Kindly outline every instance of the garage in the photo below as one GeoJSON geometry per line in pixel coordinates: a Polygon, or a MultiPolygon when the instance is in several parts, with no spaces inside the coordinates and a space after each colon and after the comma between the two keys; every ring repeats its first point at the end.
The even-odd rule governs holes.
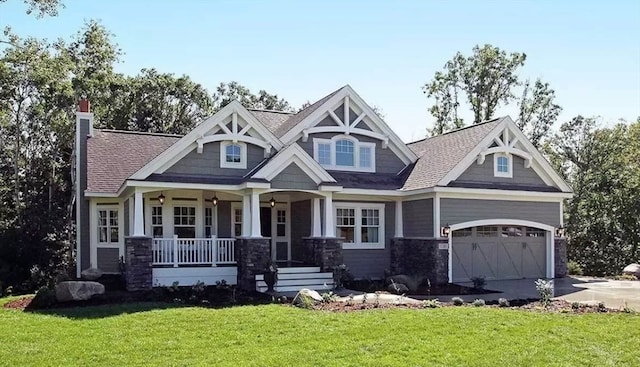
{"type": "Polygon", "coordinates": [[[532,227],[504,225],[491,225],[465,228],[452,231],[451,237],[452,257],[451,261],[453,282],[465,282],[474,277],[483,277],[487,280],[518,279],[527,278],[545,278],[547,261],[546,240],[547,231],[532,227]]]}

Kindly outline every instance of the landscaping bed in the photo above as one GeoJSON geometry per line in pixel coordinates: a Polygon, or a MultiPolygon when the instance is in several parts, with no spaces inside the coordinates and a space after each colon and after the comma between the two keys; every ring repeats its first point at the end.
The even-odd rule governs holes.
{"type": "MultiPolygon", "coordinates": [[[[451,283],[444,284],[436,284],[430,285],[422,284],[414,291],[410,291],[406,293],[408,296],[413,295],[425,296],[438,295],[469,295],[484,294],[499,293],[501,292],[479,288],[468,287],[451,283]]],[[[388,292],[388,287],[383,280],[354,280],[344,284],[347,289],[348,289],[360,292],[372,293],[379,292],[388,292]]]]}

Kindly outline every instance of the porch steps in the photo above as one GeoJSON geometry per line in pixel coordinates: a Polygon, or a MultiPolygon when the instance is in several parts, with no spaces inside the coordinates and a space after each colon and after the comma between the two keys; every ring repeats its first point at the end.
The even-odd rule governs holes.
{"type": "MultiPolygon", "coordinates": [[[[320,267],[293,267],[289,268],[278,268],[278,280],[274,289],[279,292],[297,291],[303,288],[306,288],[320,291],[325,290],[327,291],[333,289],[333,274],[330,272],[320,272],[320,267]]],[[[267,291],[267,286],[264,280],[264,274],[256,274],[256,290],[262,292],[267,291]]]]}

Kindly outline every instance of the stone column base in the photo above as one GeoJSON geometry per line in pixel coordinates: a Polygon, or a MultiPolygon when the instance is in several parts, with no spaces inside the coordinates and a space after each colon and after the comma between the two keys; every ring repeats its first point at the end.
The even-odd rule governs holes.
{"type": "Polygon", "coordinates": [[[313,237],[309,237],[307,238],[303,238],[303,243],[305,251],[304,261],[320,267],[321,272],[332,272],[336,266],[343,264],[343,260],[342,245],[345,239],[341,238],[313,237]]]}
{"type": "Polygon", "coordinates": [[[126,287],[128,291],[133,291],[148,290],[152,288],[152,237],[125,237],[125,273],[126,287]]]}
{"type": "Polygon", "coordinates": [[[554,277],[557,278],[561,278],[566,277],[567,273],[567,257],[566,238],[554,238],[554,264],[555,262],[554,277]]]}
{"type": "Polygon", "coordinates": [[[448,283],[448,263],[449,251],[447,238],[393,238],[391,241],[391,271],[393,275],[404,274],[414,276],[423,276],[429,279],[432,284],[441,284],[448,283]]]}
{"type": "Polygon", "coordinates": [[[237,265],[237,284],[240,289],[246,291],[256,291],[256,286],[255,275],[264,272],[268,263],[271,259],[271,238],[256,238],[244,237],[237,239],[235,249],[235,254],[237,265]]]}

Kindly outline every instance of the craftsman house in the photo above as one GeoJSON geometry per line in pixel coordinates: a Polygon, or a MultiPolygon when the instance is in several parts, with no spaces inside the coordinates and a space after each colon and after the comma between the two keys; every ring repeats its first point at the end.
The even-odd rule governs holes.
{"type": "Polygon", "coordinates": [[[303,286],[319,289],[332,284],[332,269],[345,263],[356,278],[381,278],[385,272],[422,274],[437,282],[457,282],[483,275],[486,279],[547,278],[565,275],[565,246],[562,237],[563,200],[571,196],[571,189],[507,116],[406,145],[349,85],[326,96],[297,113],[247,109],[235,100],[201,123],[184,136],[95,129],[87,101],[83,101],[77,114],[76,148],[77,206],[77,273],[90,267],[117,274],[123,260],[129,290],[181,282],[185,286],[201,281],[211,285],[223,279],[244,288],[263,290],[262,271],[270,258],[279,265],[278,290],[296,290],[303,286]]]}

